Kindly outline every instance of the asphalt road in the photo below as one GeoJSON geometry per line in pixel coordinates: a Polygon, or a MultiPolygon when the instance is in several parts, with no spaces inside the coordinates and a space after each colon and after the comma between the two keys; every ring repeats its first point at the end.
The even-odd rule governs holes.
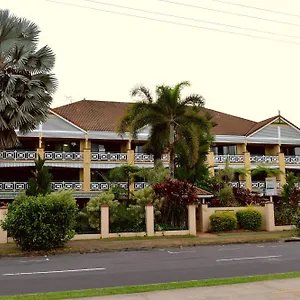
{"type": "Polygon", "coordinates": [[[65,255],[45,257],[0,259],[0,295],[8,295],[85,289],[129,285],[145,284],[214,278],[273,273],[300,271],[300,243],[269,243],[267,244],[258,244],[215,246],[205,246],[193,248],[175,249],[162,249],[153,251],[137,252],[129,252],[65,255]]]}

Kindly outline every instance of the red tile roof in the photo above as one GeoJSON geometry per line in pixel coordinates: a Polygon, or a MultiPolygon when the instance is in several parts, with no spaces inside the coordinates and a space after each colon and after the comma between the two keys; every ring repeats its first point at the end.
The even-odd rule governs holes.
{"type": "MultiPolygon", "coordinates": [[[[83,100],[55,108],[53,111],[57,113],[69,121],[85,130],[92,131],[115,131],[118,122],[125,112],[127,108],[131,103],[121,102],[112,102],[88,100],[83,100]]],[[[259,123],[256,122],[213,110],[204,108],[202,113],[209,113],[217,124],[213,129],[213,134],[218,135],[244,135],[259,123]]]]}
{"type": "Polygon", "coordinates": [[[197,196],[213,196],[213,194],[205,190],[198,187],[196,187],[196,190],[197,196]]]}

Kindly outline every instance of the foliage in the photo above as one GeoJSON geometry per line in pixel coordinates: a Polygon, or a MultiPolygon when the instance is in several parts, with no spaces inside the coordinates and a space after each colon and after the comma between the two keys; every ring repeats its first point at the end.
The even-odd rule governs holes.
{"type": "Polygon", "coordinates": [[[36,197],[32,196],[27,196],[23,194],[17,197],[17,201],[13,201],[8,207],[8,212],[6,218],[2,224],[2,229],[9,231],[17,245],[23,250],[48,250],[59,247],[63,247],[67,241],[71,239],[75,234],[74,230],[78,208],[75,200],[70,192],[61,191],[44,196],[40,195],[36,197]]]}
{"type": "Polygon", "coordinates": [[[253,176],[255,175],[262,174],[267,177],[273,177],[282,174],[284,174],[285,173],[278,168],[272,168],[269,166],[265,164],[261,164],[256,167],[256,168],[252,170],[252,174],[253,176]]]}
{"type": "Polygon", "coordinates": [[[79,211],[77,215],[76,220],[75,232],[78,234],[90,233],[94,233],[97,232],[97,229],[91,227],[89,222],[89,218],[86,207],[85,207],[80,211],[79,211]]]}
{"type": "Polygon", "coordinates": [[[246,188],[236,187],[232,187],[232,189],[236,204],[239,206],[256,205],[261,205],[264,200],[264,198],[260,196],[253,194],[252,194],[250,190],[246,188]]]}
{"type": "Polygon", "coordinates": [[[212,232],[216,232],[231,231],[236,229],[237,227],[237,220],[236,215],[232,212],[228,212],[216,212],[210,216],[210,222],[211,230],[212,232]]]}
{"type": "Polygon", "coordinates": [[[232,188],[229,184],[225,184],[223,188],[222,187],[218,193],[217,191],[216,197],[217,195],[217,199],[219,206],[224,207],[228,207],[235,206],[235,200],[232,188]]]}
{"type": "Polygon", "coordinates": [[[275,225],[279,226],[282,225],[291,225],[295,224],[295,217],[297,214],[297,210],[295,210],[292,206],[288,205],[284,205],[279,208],[280,207],[275,207],[274,210],[275,221],[275,225]]]}
{"type": "Polygon", "coordinates": [[[196,203],[197,199],[196,188],[192,185],[186,182],[182,182],[177,180],[168,179],[162,184],[154,185],[153,188],[156,198],[160,199],[161,205],[160,209],[161,213],[160,217],[156,219],[156,223],[161,224],[167,224],[179,228],[185,228],[187,225],[187,205],[196,203]]]}
{"type": "MultiPolygon", "coordinates": [[[[140,172],[140,168],[139,167],[126,164],[116,167],[110,170],[109,175],[109,180],[112,182],[126,182],[127,184],[127,190],[126,192],[127,196],[127,200],[129,200],[130,196],[130,184],[132,184],[137,176],[138,172],[140,172]]],[[[125,189],[116,188],[115,187],[114,192],[119,195],[123,192],[125,192],[125,189]]]]}
{"type": "Polygon", "coordinates": [[[86,209],[88,215],[90,227],[100,230],[101,228],[101,206],[104,205],[108,205],[110,210],[110,221],[113,222],[115,221],[115,213],[119,204],[111,190],[103,192],[97,197],[91,198],[87,204],[86,209]]]}
{"type": "Polygon", "coordinates": [[[150,127],[150,133],[149,138],[145,146],[146,151],[154,155],[155,160],[160,159],[163,153],[168,153],[170,158],[169,168],[171,177],[174,178],[175,168],[175,164],[176,148],[182,145],[181,149],[185,151],[185,155],[190,158],[189,162],[192,167],[198,161],[199,145],[199,132],[200,128],[204,132],[208,132],[212,124],[199,114],[204,105],[204,98],[196,94],[190,95],[182,99],[181,92],[183,88],[190,85],[189,82],[182,82],[172,87],[164,85],[156,87],[156,102],[153,98],[150,91],[145,86],[140,86],[134,89],[131,93],[133,97],[137,96],[141,99],[129,107],[126,113],[120,122],[117,130],[121,136],[128,130],[134,139],[136,139],[138,132],[146,127],[150,127]]]}
{"type": "Polygon", "coordinates": [[[55,55],[49,45],[38,49],[40,30],[36,24],[24,18],[20,18],[13,15],[7,10],[0,10],[0,89],[1,93],[0,98],[1,113],[0,124],[0,149],[12,148],[18,145],[18,138],[15,129],[19,129],[21,134],[25,134],[33,130],[42,122],[46,120],[52,100],[52,96],[57,88],[57,81],[52,72],[55,62],[55,55]]]}
{"type": "Polygon", "coordinates": [[[261,228],[262,224],[262,216],[261,212],[256,209],[252,208],[245,208],[247,209],[243,209],[236,212],[236,215],[239,227],[243,229],[257,231],[261,228]]]}
{"type": "Polygon", "coordinates": [[[295,216],[294,220],[295,220],[296,229],[296,233],[299,238],[300,236],[300,216],[299,211],[295,216]]]}
{"type": "Polygon", "coordinates": [[[45,166],[45,159],[42,159],[39,155],[38,158],[35,162],[35,170],[33,173],[33,177],[28,179],[28,188],[26,192],[26,195],[31,196],[45,195],[51,193],[51,184],[52,176],[49,171],[49,167],[45,166]]]}
{"type": "MultiPolygon", "coordinates": [[[[116,200],[112,190],[105,192],[101,193],[99,197],[95,198],[91,198],[88,203],[86,208],[87,214],[89,221],[91,227],[100,230],[101,226],[101,205],[105,204],[109,206],[110,212],[110,232],[137,232],[145,230],[145,205],[151,203],[157,208],[159,208],[159,201],[155,200],[153,189],[149,187],[142,190],[135,191],[132,196],[133,205],[126,201],[122,203],[116,200]]],[[[157,209],[156,213],[157,217],[160,214],[159,209],[157,209]]]]}
{"type": "Polygon", "coordinates": [[[291,172],[286,175],[286,184],[282,186],[281,198],[279,198],[279,201],[274,201],[275,211],[275,221],[276,225],[288,225],[295,224],[295,214],[299,213],[300,194],[300,190],[294,186],[299,182],[299,177],[295,176],[293,172],[291,172]]]}
{"type": "Polygon", "coordinates": [[[167,168],[164,167],[163,163],[159,160],[157,161],[155,161],[154,168],[142,168],[136,173],[136,177],[137,176],[144,179],[143,180],[151,185],[160,184],[164,182],[169,176],[169,172],[167,168]]]}

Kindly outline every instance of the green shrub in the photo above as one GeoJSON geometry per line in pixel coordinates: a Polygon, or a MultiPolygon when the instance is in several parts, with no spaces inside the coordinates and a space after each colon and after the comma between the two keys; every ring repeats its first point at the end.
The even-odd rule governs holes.
{"type": "Polygon", "coordinates": [[[231,231],[236,229],[237,227],[237,220],[236,215],[232,212],[228,212],[216,212],[210,216],[210,220],[211,230],[212,232],[216,232],[231,231]]]}
{"type": "Polygon", "coordinates": [[[247,209],[243,209],[236,212],[236,215],[239,227],[243,229],[250,230],[258,231],[261,228],[262,224],[262,215],[257,209],[251,208],[245,208],[247,209]]]}
{"type": "Polygon", "coordinates": [[[76,224],[76,217],[78,210],[76,202],[71,192],[61,191],[43,196],[41,195],[36,197],[32,196],[27,196],[23,194],[17,197],[8,207],[8,212],[5,220],[1,225],[3,229],[8,231],[18,246],[23,250],[50,250],[54,248],[63,247],[67,241],[74,237],[75,233],[74,228],[76,224]]]}
{"type": "Polygon", "coordinates": [[[300,236],[300,213],[296,213],[298,214],[294,215],[294,219],[296,227],[296,234],[299,238],[300,236]]]}

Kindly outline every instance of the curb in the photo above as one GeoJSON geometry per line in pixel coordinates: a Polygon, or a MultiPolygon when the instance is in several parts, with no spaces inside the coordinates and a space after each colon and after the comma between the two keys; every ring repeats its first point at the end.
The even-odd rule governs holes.
{"type": "Polygon", "coordinates": [[[283,241],[288,242],[300,242],[300,237],[294,237],[286,239],[283,241]]]}

